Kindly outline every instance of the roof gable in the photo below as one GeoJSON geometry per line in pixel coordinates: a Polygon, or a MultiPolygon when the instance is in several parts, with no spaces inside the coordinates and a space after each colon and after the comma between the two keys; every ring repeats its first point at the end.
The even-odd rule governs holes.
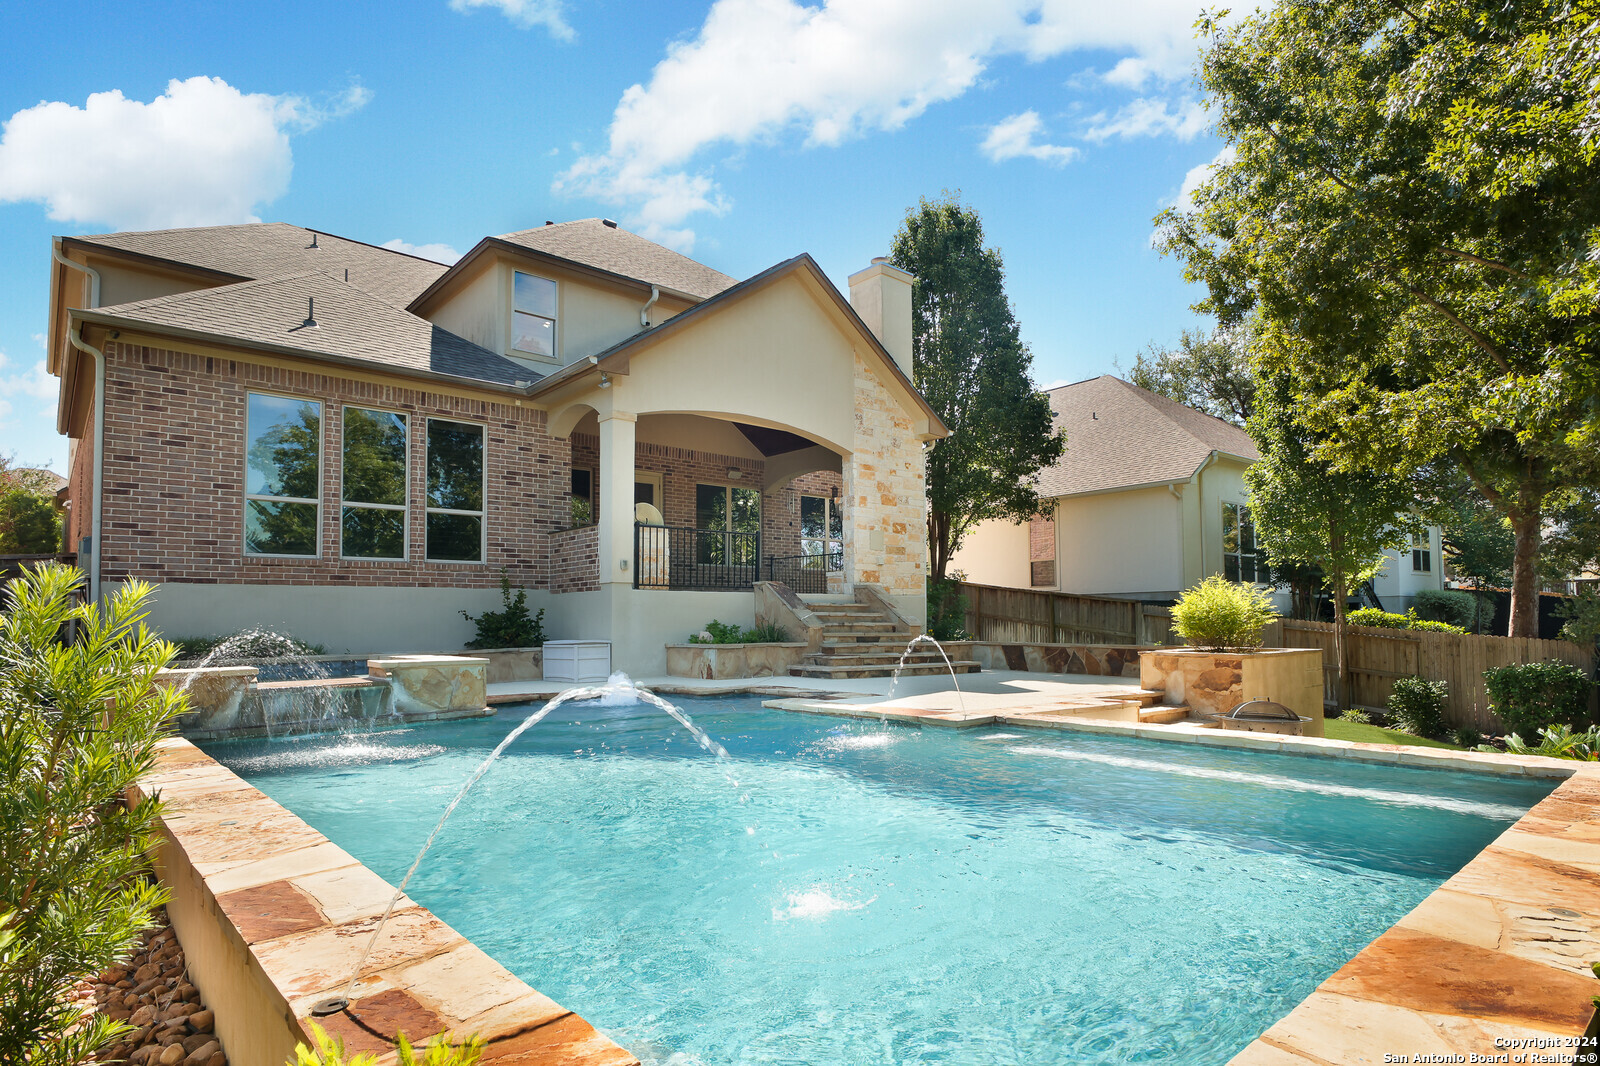
{"type": "Polygon", "coordinates": [[[735,279],[679,253],[601,219],[592,218],[548,225],[532,229],[499,235],[496,240],[700,299],[709,298],[735,285],[735,279]]]}
{"type": "Polygon", "coordinates": [[[1105,375],[1048,391],[1056,428],[1066,434],[1067,446],[1062,459],[1039,474],[1039,491],[1046,498],[1123,489],[1166,482],[1187,481],[1214,450],[1252,462],[1260,456],[1250,436],[1241,428],[1111,376],[1105,375]]]}
{"type": "Polygon", "coordinates": [[[209,340],[367,364],[376,368],[441,375],[507,386],[539,380],[540,374],[385,302],[358,287],[313,271],[237,283],[110,307],[72,312],[85,320],[137,326],[209,340]]]}
{"type": "Polygon", "coordinates": [[[68,237],[65,241],[151,259],[238,279],[259,279],[312,270],[343,279],[397,306],[404,306],[449,269],[444,264],[285,223],[246,224],[68,237]]]}

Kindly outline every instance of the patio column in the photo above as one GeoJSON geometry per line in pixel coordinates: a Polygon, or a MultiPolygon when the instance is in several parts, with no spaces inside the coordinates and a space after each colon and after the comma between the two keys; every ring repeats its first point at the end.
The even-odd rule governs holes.
{"type": "Polygon", "coordinates": [[[633,582],[633,548],[636,414],[614,411],[599,414],[599,485],[598,546],[599,580],[602,585],[633,582]]]}

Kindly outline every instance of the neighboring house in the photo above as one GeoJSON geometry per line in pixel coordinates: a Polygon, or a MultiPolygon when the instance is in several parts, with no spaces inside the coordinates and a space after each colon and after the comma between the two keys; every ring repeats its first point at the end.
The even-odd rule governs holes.
{"type": "MultiPolygon", "coordinates": [[[[1039,474],[1039,490],[1046,503],[1044,515],[1025,525],[988,521],[970,533],[950,565],[976,583],[1166,602],[1211,574],[1220,573],[1234,580],[1258,580],[1265,558],[1255,540],[1244,473],[1260,454],[1249,435],[1237,426],[1105,374],[1048,391],[1057,429],[1065,433],[1067,445],[1063,459],[1039,474]]],[[[1438,530],[1432,529],[1420,554],[1391,552],[1392,562],[1376,585],[1386,608],[1403,610],[1418,587],[1439,587],[1438,530]],[[1413,557],[1423,571],[1412,572],[1413,557]]]]}
{"type": "Polygon", "coordinates": [[[99,597],[110,583],[133,577],[161,583],[152,621],[170,636],[206,635],[263,625],[354,654],[458,648],[473,631],[460,614],[498,608],[502,572],[544,610],[550,638],[611,639],[619,668],[662,673],[665,641],[679,641],[711,620],[752,624],[755,579],[798,574],[834,591],[879,585],[913,622],[923,619],[925,571],[923,445],[946,431],[911,383],[910,276],[880,260],[851,277],[848,301],[804,254],[741,282],[600,219],[590,219],[486,238],[450,267],[286,223],[57,238],[52,269],[48,367],[61,378],[60,431],[71,437],[70,537],[99,597]]]}

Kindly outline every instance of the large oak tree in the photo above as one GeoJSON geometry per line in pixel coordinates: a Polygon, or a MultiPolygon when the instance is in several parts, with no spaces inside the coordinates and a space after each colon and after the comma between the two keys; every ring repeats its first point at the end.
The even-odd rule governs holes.
{"type": "Polygon", "coordinates": [[[1305,343],[1283,346],[1278,366],[1301,384],[1297,418],[1323,434],[1317,453],[1339,469],[1415,470],[1443,462],[1457,466],[1510,526],[1515,538],[1511,634],[1537,636],[1537,596],[1542,527],[1549,504],[1600,478],[1600,312],[1600,5],[1593,0],[1499,3],[1474,0],[1284,0],[1239,22],[1202,18],[1206,46],[1200,72],[1218,127],[1235,152],[1198,192],[1192,210],[1171,210],[1159,219],[1161,241],[1210,292],[1201,307],[1232,323],[1252,313],[1305,343]]]}

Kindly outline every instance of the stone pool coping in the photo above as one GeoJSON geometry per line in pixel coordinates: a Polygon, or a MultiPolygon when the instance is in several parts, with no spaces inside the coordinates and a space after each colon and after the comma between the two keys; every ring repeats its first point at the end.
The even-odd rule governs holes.
{"type": "Polygon", "coordinates": [[[808,700],[773,700],[763,705],[775,709],[952,728],[989,725],[1121,735],[1166,742],[1560,781],[1555,790],[1235,1057],[1228,1066],[1354,1066],[1392,1061],[1431,1061],[1416,1056],[1463,1056],[1432,1061],[1469,1061],[1472,1054],[1517,1053],[1498,1041],[1581,1036],[1591,1014],[1590,997],[1600,992],[1588,963],[1600,960],[1600,765],[1563,760],[1215,730],[1191,725],[1150,725],[1046,713],[992,714],[897,708],[808,700]]]}
{"type": "MultiPolygon", "coordinates": [[[[168,914],[185,951],[190,979],[207,1001],[219,1008],[215,1029],[232,1066],[280,1066],[305,1036],[311,1004],[341,990],[395,889],[293,814],[182,738],[161,741],[156,766],[134,789],[133,801],[158,793],[165,802],[155,867],[171,893],[168,914]]],[[[328,1031],[343,1038],[349,1052],[376,1051],[384,1064],[395,1060],[387,1038],[400,1029],[417,1042],[441,1031],[481,1035],[490,1041],[483,1062],[533,1066],[637,1066],[637,1060],[582,1019],[526,985],[455,930],[407,897],[401,899],[360,975],[353,1011],[318,1020],[328,1031]]]]}

